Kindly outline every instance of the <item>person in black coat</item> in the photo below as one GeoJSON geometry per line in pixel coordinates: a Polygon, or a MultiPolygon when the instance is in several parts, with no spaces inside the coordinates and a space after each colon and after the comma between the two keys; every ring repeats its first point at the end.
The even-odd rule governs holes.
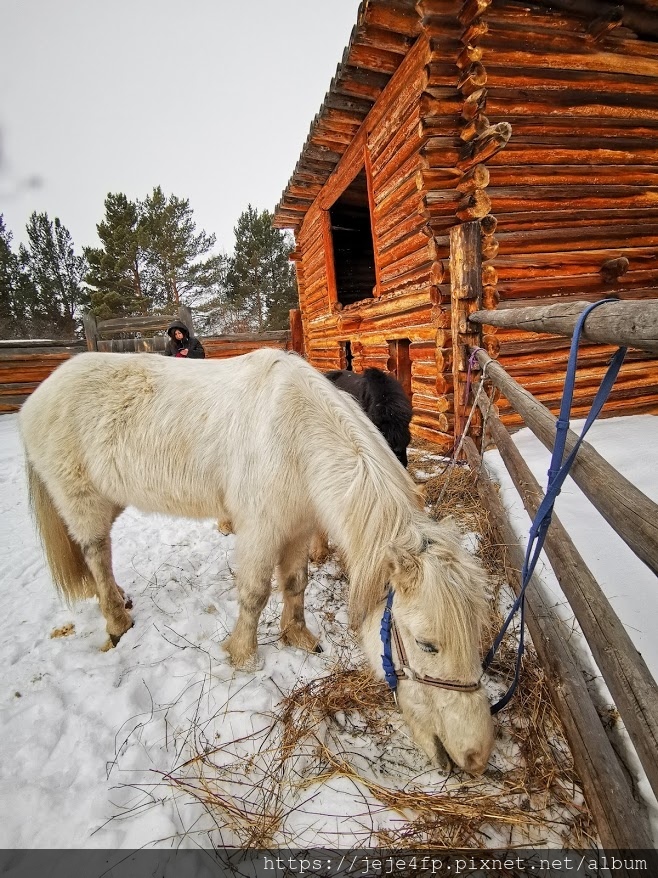
{"type": "Polygon", "coordinates": [[[195,336],[190,336],[188,328],[180,321],[175,320],[171,323],[167,330],[169,339],[166,343],[165,350],[165,356],[196,358],[205,358],[205,351],[200,341],[195,336]]]}

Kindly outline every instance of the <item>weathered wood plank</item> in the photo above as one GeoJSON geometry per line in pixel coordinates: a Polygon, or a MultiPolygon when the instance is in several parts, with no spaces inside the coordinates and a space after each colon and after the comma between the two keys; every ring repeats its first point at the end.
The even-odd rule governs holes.
{"type": "MultiPolygon", "coordinates": [[[[570,475],[590,501],[633,551],[654,573],[658,574],[658,505],[652,501],[616,470],[587,443],[583,442],[573,463],[570,475]]],[[[555,439],[557,419],[529,392],[508,375],[500,364],[491,359],[485,352],[480,350],[476,355],[482,369],[487,365],[487,376],[504,395],[528,426],[548,449],[552,451],[555,439]]],[[[577,435],[569,429],[566,442],[565,454],[569,455],[577,439],[577,435]]]]}
{"type": "MultiPolygon", "coordinates": [[[[639,302],[631,301],[615,301],[598,307],[587,317],[583,329],[583,337],[593,342],[634,347],[658,354],[658,301],[644,300],[639,302]]],[[[513,308],[497,311],[479,311],[470,315],[469,320],[477,324],[486,324],[499,327],[507,327],[543,333],[571,336],[581,313],[588,306],[589,302],[575,302],[567,304],[558,304],[541,307],[513,308]]]]}
{"type": "Polygon", "coordinates": [[[454,227],[450,234],[451,319],[451,327],[453,354],[452,373],[455,390],[455,442],[461,436],[467,416],[463,398],[463,393],[465,386],[468,355],[467,345],[478,343],[478,334],[469,332],[468,321],[469,311],[481,302],[482,292],[482,282],[481,235],[479,223],[470,222],[454,227]]]}
{"type": "MultiPolygon", "coordinates": [[[[535,648],[546,671],[546,679],[555,707],[558,712],[604,848],[651,849],[652,844],[646,820],[634,798],[622,768],[604,730],[588,691],[583,676],[567,646],[568,633],[545,597],[541,583],[534,576],[526,592],[526,620],[535,648]]],[[[524,554],[512,529],[498,492],[481,465],[482,461],[473,441],[467,436],[464,446],[471,471],[479,473],[476,487],[507,552],[505,572],[518,594],[524,554]]]]}

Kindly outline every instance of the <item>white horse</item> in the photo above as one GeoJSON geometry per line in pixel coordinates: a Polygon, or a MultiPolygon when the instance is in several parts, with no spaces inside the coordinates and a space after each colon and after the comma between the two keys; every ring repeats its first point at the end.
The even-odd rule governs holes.
{"type": "Polygon", "coordinates": [[[84,353],[64,363],[29,397],[20,414],[32,505],[54,581],[67,600],[97,596],[113,644],[134,624],[112,573],[110,531],[114,520],[129,504],[144,511],[203,518],[231,518],[237,537],[239,618],[224,645],[234,666],[251,672],[258,667],[257,624],[269,596],[274,569],[283,597],[281,625],[283,643],[312,650],[319,640],[307,629],[304,614],[308,541],[319,528],[326,531],[342,552],[350,577],[349,612],[351,623],[360,631],[365,652],[377,673],[383,677],[379,625],[389,588],[395,592],[393,615],[399,641],[392,652],[407,669],[399,679],[398,700],[416,741],[433,761],[446,765],[445,750],[456,764],[474,774],[484,771],[493,745],[493,726],[487,699],[480,686],[479,634],[487,610],[485,582],[481,567],[461,546],[453,525],[435,522],[421,511],[417,489],[378,431],[356,403],[298,356],[263,348],[243,356],[220,361],[186,361],[147,355],[84,353]]]}

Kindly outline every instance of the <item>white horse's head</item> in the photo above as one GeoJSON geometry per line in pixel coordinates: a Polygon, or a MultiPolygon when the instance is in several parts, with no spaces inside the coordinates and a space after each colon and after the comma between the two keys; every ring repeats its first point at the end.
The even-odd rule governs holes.
{"type": "MultiPolygon", "coordinates": [[[[482,672],[480,652],[480,632],[486,617],[486,583],[483,571],[474,558],[461,547],[456,530],[447,522],[424,528],[425,533],[419,550],[390,546],[390,584],[394,592],[391,614],[393,621],[392,655],[395,668],[399,671],[406,665],[407,672],[399,677],[397,689],[398,702],[415,741],[435,764],[448,769],[450,759],[462,769],[477,775],[485,771],[493,746],[494,734],[489,702],[483,689],[478,685],[482,672]]],[[[380,626],[385,604],[381,604],[363,620],[362,635],[364,649],[373,667],[383,676],[380,626]]]]}

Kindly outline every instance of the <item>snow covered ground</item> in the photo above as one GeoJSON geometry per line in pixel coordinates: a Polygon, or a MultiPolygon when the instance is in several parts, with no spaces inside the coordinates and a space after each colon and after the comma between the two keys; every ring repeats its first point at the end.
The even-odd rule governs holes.
{"type": "MultiPolygon", "coordinates": [[[[90,601],[67,609],[52,587],[29,516],[16,414],[0,416],[0,588],[4,622],[0,650],[2,685],[0,705],[0,848],[135,848],[187,838],[206,845],[214,825],[203,807],[187,795],[176,795],[165,775],[201,747],[219,747],[226,764],[244,758],[231,742],[267,735],[275,707],[295,683],[324,675],[344,645],[345,613],[330,597],[335,586],[330,565],[316,572],[307,600],[310,627],[322,632],[323,656],[278,646],[278,596],[274,594],[263,616],[258,638],[266,666],[254,675],[232,672],[219,645],[238,616],[232,571],[233,537],[218,534],[213,521],[198,522],[145,515],[128,509],[114,528],[114,572],[134,601],[135,627],[124,636],[118,649],[100,652],[106,637],[98,605],[90,601]]],[[[656,579],[615,536],[574,485],[566,484],[556,508],[653,671],[658,676],[658,643],[653,635],[658,611],[656,579]]],[[[289,819],[286,830],[295,845],[353,846],[356,835],[368,840],[366,798],[355,796],[352,782],[343,777],[316,791],[289,819]]],[[[657,419],[648,416],[601,421],[591,430],[592,445],[654,500],[658,500],[657,419]]],[[[545,482],[548,455],[524,430],[515,437],[541,484],[545,482]]],[[[521,534],[529,524],[514,490],[504,486],[504,499],[521,534]]],[[[397,752],[395,769],[417,779],[420,764],[411,747],[406,754],[397,752]]],[[[376,819],[380,827],[396,817],[379,806],[376,819]]],[[[214,837],[223,844],[239,844],[240,838],[228,832],[214,837]]],[[[502,471],[496,452],[485,455],[491,470],[502,471]]],[[[352,743],[355,750],[371,746],[357,737],[352,743]]]]}

